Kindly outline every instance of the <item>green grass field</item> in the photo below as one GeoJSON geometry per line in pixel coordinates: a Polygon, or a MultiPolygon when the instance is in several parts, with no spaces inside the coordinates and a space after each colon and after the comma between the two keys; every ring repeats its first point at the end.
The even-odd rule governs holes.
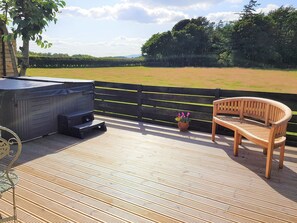
{"type": "Polygon", "coordinates": [[[140,67],[114,67],[110,68],[78,68],[46,69],[32,68],[27,71],[27,76],[40,76],[57,77],[94,80],[111,82],[126,83],[161,86],[171,86],[197,88],[216,88],[236,90],[246,90],[268,92],[297,93],[297,70],[268,70],[256,69],[234,68],[194,68],[190,67],[182,68],[162,68],[140,67]]]}

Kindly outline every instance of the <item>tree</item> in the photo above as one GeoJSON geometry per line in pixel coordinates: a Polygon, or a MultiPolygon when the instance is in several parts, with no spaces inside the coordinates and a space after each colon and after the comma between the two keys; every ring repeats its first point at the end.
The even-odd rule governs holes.
{"type": "Polygon", "coordinates": [[[273,36],[275,40],[276,50],[280,56],[280,60],[279,63],[283,63],[287,65],[296,66],[297,56],[297,22],[296,24],[297,18],[297,10],[292,7],[284,7],[280,7],[280,8],[270,12],[267,16],[272,19],[273,27],[273,36]]]}
{"type": "MultiPolygon", "coordinates": [[[[212,30],[213,32],[213,24],[208,21],[205,17],[199,17],[195,19],[191,19],[187,24],[183,26],[183,28],[179,30],[178,29],[174,29],[172,30],[177,30],[179,31],[173,31],[172,34],[176,40],[175,46],[176,50],[176,54],[181,55],[199,55],[210,52],[211,47],[211,43],[210,45],[212,30]]],[[[177,25],[173,26],[177,28],[177,25]]],[[[179,23],[176,24],[180,24],[180,21],[179,23]]]]}
{"type": "Polygon", "coordinates": [[[142,51],[142,55],[150,58],[157,59],[163,59],[171,55],[172,51],[172,47],[171,49],[173,38],[170,31],[167,32],[159,33],[155,34],[143,45],[141,49],[142,51]]]}
{"type": "Polygon", "coordinates": [[[235,63],[242,66],[264,66],[267,64],[274,65],[279,59],[279,55],[276,51],[274,39],[274,34],[273,29],[272,20],[263,13],[255,13],[255,7],[259,5],[257,1],[251,0],[248,5],[244,6],[240,19],[234,23],[234,28],[231,37],[233,56],[234,54],[235,63]]]}
{"type": "Polygon", "coordinates": [[[194,60],[200,56],[204,57],[211,52],[211,37],[213,30],[213,23],[211,23],[204,17],[199,17],[194,19],[188,19],[182,20],[174,25],[171,31],[165,32],[160,34],[158,33],[153,35],[142,47],[142,55],[149,59],[155,59],[164,61],[171,65],[176,66],[193,65],[194,63],[198,64],[198,62],[194,60]]]}
{"type": "Polygon", "coordinates": [[[228,23],[224,24],[221,20],[216,27],[215,27],[212,38],[212,46],[213,50],[217,56],[219,64],[225,66],[232,66],[233,64],[233,56],[231,46],[231,36],[233,32],[234,24],[232,23],[228,23]]]}
{"type": "Polygon", "coordinates": [[[271,20],[264,15],[265,14],[259,13],[261,14],[256,14],[250,17],[243,17],[238,21],[235,22],[234,27],[231,38],[232,44],[232,48],[236,61],[239,65],[246,66],[253,66],[263,64],[272,64],[279,59],[275,49],[275,41],[274,43],[272,24],[271,20]]]}
{"type": "Polygon", "coordinates": [[[241,14],[241,16],[249,16],[253,15],[256,10],[255,8],[261,4],[257,3],[257,0],[250,0],[248,4],[243,6],[245,7],[244,8],[241,14]]]}
{"type": "Polygon", "coordinates": [[[173,53],[173,57],[177,58],[173,65],[184,66],[194,66],[209,65],[209,58],[213,56],[209,55],[212,53],[212,45],[211,43],[213,31],[213,25],[215,24],[209,22],[205,17],[199,17],[188,20],[183,20],[179,22],[173,27],[172,32],[174,43],[171,47],[174,49],[173,53]]]}
{"type": "Polygon", "coordinates": [[[57,19],[56,16],[60,8],[63,8],[66,4],[64,0],[2,0],[3,2],[1,6],[7,21],[7,17],[8,15],[11,21],[9,24],[12,25],[11,30],[12,28],[14,38],[20,37],[24,43],[20,48],[22,54],[22,58],[20,66],[20,75],[22,76],[26,74],[26,70],[29,65],[29,44],[30,40],[35,41],[40,47],[45,48],[50,47],[51,43],[48,42],[42,38],[42,33],[51,21],[52,22],[56,23],[57,19]]]}
{"type": "Polygon", "coordinates": [[[182,20],[175,24],[173,28],[172,27],[172,32],[180,31],[184,29],[186,25],[187,25],[192,21],[189,19],[186,19],[182,20]]]}

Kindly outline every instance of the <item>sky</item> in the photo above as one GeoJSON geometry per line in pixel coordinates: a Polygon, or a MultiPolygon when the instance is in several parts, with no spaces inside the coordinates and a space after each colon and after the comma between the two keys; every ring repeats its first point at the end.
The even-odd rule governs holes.
{"type": "MultiPolygon", "coordinates": [[[[43,35],[45,39],[53,44],[51,48],[45,50],[31,43],[30,50],[34,52],[66,53],[70,55],[77,54],[85,54],[98,57],[140,55],[141,53],[141,47],[153,34],[165,32],[171,29],[178,21],[188,18],[196,18],[200,16],[204,16],[209,20],[213,22],[217,22],[221,20],[226,22],[238,19],[238,12],[242,11],[244,5],[248,4],[249,0],[144,0],[111,0],[107,1],[99,0],[66,0],[66,7],[62,9],[58,16],[58,20],[56,24],[50,23],[43,35]]],[[[258,0],[259,5],[257,10],[265,13],[278,8],[283,5],[297,7],[297,0],[258,0]]]]}

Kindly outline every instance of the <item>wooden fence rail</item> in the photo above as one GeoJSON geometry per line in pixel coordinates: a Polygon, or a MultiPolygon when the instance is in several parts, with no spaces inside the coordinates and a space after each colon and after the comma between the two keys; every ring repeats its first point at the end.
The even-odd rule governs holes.
{"type": "MultiPolygon", "coordinates": [[[[190,129],[211,133],[212,107],[212,102],[217,99],[226,97],[249,96],[267,98],[279,101],[285,104],[291,108],[293,112],[293,116],[288,125],[287,140],[288,145],[297,146],[297,94],[291,94],[269,93],[262,92],[240,91],[217,89],[204,89],[188,88],[166,87],[147,86],[139,85],[103,82],[95,82],[95,112],[96,114],[135,120],[157,124],[171,126],[176,126],[175,118],[179,112],[190,112],[191,121],[190,125],[190,129]]],[[[231,132],[222,128],[218,128],[218,133],[228,135],[232,134],[231,132]]]]}

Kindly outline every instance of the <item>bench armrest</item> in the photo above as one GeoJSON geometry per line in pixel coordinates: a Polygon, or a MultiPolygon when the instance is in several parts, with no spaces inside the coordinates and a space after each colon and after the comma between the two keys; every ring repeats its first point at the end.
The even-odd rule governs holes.
{"type": "Polygon", "coordinates": [[[275,138],[283,137],[281,136],[286,136],[287,126],[289,119],[290,121],[290,116],[289,118],[283,119],[276,122],[272,122],[271,126],[270,139],[271,137],[274,141],[275,138]]]}

